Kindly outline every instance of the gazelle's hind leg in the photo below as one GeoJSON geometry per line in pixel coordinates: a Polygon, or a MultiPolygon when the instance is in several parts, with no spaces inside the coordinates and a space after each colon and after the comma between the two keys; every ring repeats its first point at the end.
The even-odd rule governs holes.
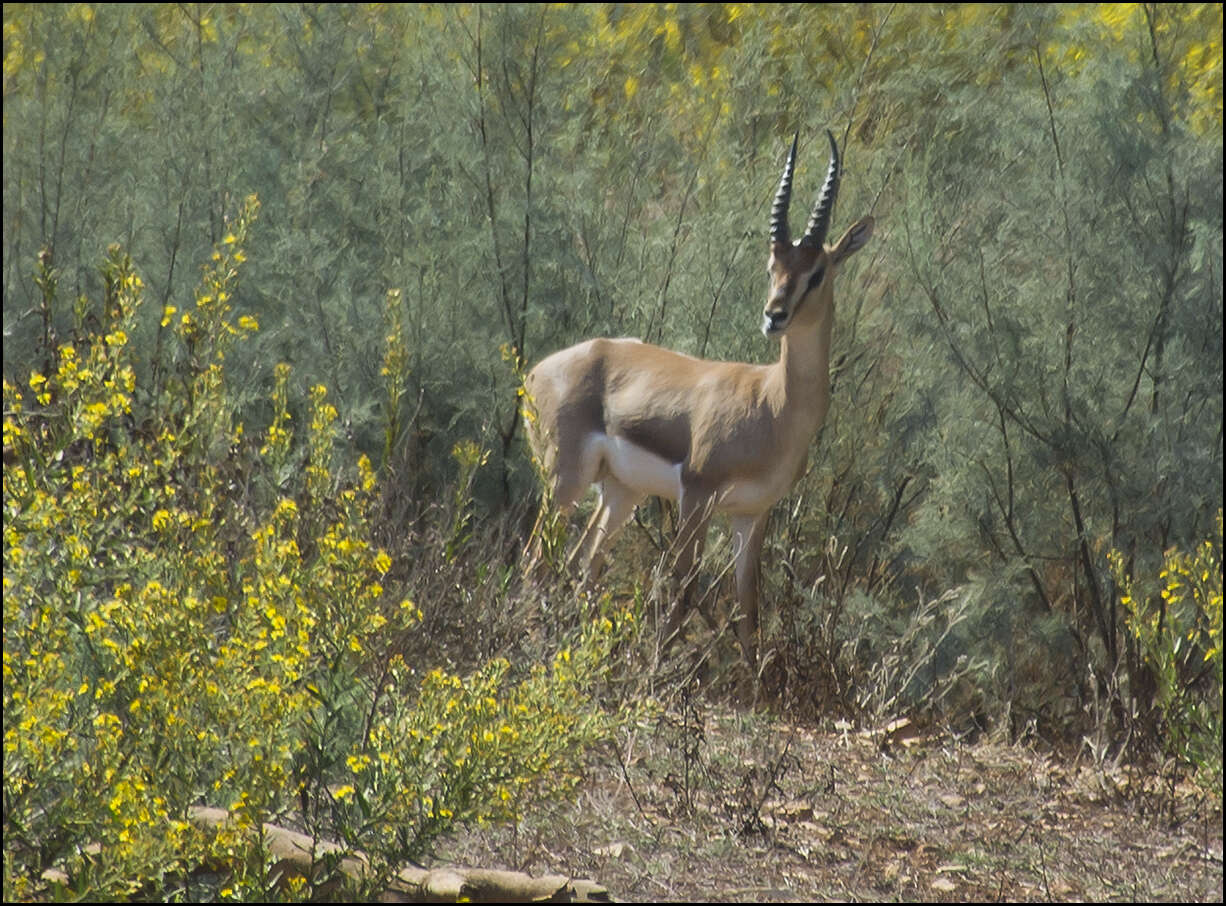
{"type": "Polygon", "coordinates": [[[605,552],[612,539],[628,520],[645,495],[620,481],[610,474],[606,474],[600,483],[600,501],[575,551],[588,582],[598,579],[603,569],[605,552]]]}
{"type": "Polygon", "coordinates": [[[590,546],[591,541],[604,510],[603,496],[598,502],[587,522],[582,533],[567,558],[565,568],[567,573],[572,573],[577,565],[585,565],[587,561],[585,550],[590,546]]]}
{"type": "Polygon", "coordinates": [[[545,493],[524,554],[526,560],[525,575],[531,575],[538,567],[544,556],[545,536],[549,533],[554,520],[567,518],[590,485],[596,482],[601,465],[598,447],[590,443],[581,445],[560,445],[547,453],[541,460],[547,464],[542,473],[548,488],[545,493]]]}
{"type": "Polygon", "coordinates": [[[554,510],[548,495],[542,499],[536,519],[529,535],[529,539],[521,556],[524,565],[522,573],[526,576],[532,576],[540,566],[544,556],[544,539],[550,515],[554,510]]]}

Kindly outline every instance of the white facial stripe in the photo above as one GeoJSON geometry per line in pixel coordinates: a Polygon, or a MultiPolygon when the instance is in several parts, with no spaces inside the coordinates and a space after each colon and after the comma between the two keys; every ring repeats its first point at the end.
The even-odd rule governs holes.
{"type": "Polygon", "coordinates": [[[799,305],[807,290],[809,277],[811,276],[811,272],[799,275],[794,284],[792,295],[789,301],[789,311],[794,312],[795,308],[799,305]]]}
{"type": "Polygon", "coordinates": [[[799,274],[794,282],[791,295],[788,301],[789,316],[794,314],[809,289],[809,283],[815,273],[823,267],[823,257],[819,256],[812,268],[799,274]]]}
{"type": "Polygon", "coordinates": [[[814,275],[825,268],[826,260],[825,254],[818,256],[814,263],[813,267],[808,270],[803,276],[802,281],[802,286],[807,289],[810,281],[814,275]]]}

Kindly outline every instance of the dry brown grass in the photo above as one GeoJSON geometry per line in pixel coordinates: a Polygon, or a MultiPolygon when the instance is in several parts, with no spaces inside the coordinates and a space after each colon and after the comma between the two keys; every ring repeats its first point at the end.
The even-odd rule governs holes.
{"type": "Polygon", "coordinates": [[[1155,776],[1079,763],[1023,745],[968,744],[946,737],[846,730],[819,732],[752,715],[690,707],[688,716],[659,717],[623,735],[618,747],[597,758],[575,804],[544,809],[511,828],[467,834],[438,854],[443,859],[540,873],[564,872],[603,883],[619,901],[795,902],[820,900],[1031,901],[1121,900],[1221,901],[1223,880],[1221,809],[1186,784],[1171,790],[1155,776]]]}
{"type": "MultiPolygon", "coordinates": [[[[863,730],[833,718],[849,714],[873,728],[873,714],[909,713],[896,694],[933,646],[886,648],[894,673],[849,674],[833,685],[809,668],[812,651],[795,643],[779,652],[757,712],[732,705],[743,693],[745,676],[724,608],[717,603],[703,620],[696,612],[670,659],[660,664],[652,627],[667,587],[661,552],[645,530],[628,532],[637,572],[615,563],[602,589],[628,604],[641,595],[642,632],[623,653],[624,661],[602,698],[608,705],[657,699],[667,704],[620,731],[617,741],[593,756],[586,780],[571,804],[541,803],[513,827],[472,828],[440,847],[436,861],[592,879],[625,901],[789,902],[823,900],[1027,901],[1034,900],[1222,901],[1222,807],[1185,782],[1173,785],[1159,770],[1112,766],[1093,757],[1091,748],[1059,750],[1077,734],[1025,738],[1017,744],[988,741],[979,722],[975,740],[946,731],[919,731],[904,722],[863,730]],[[657,569],[640,592],[641,565],[655,561],[657,569]]],[[[526,664],[544,656],[581,622],[586,605],[570,579],[555,571],[525,581],[516,558],[521,540],[510,526],[453,560],[437,554],[415,557],[419,600],[432,602],[422,656],[456,660],[498,654],[526,664]],[[503,566],[474,571],[473,553],[503,566]]],[[[915,719],[958,725],[949,708],[932,708],[933,692],[915,719]]],[[[946,595],[931,603],[946,623],[956,619],[964,597],[946,595]]],[[[790,628],[772,624],[775,639],[788,637],[790,628]]]]}

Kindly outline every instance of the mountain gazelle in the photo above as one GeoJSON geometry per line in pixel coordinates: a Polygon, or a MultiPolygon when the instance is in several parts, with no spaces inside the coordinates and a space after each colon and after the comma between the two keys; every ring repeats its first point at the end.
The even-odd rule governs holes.
{"type": "Polygon", "coordinates": [[[840,157],[834,137],[827,131],[832,152],[825,180],[802,237],[792,242],[787,219],[798,140],[794,138],[771,210],[768,287],[761,331],[781,342],[778,362],[766,365],[704,360],[632,339],[592,339],[557,352],[538,363],[526,377],[528,437],[549,488],[534,533],[538,551],[547,506],[568,514],[590,485],[599,485],[599,503],[572,554],[590,579],[599,574],[609,541],[648,495],[679,501],[676,572],[684,587],[667,614],[662,636],[667,642],[679,631],[689,606],[696,563],[712,512],[730,515],[737,591],[736,633],[752,674],[756,676],[759,566],[764,531],[771,507],[789,491],[805,469],[810,444],[825,419],[830,399],[829,357],[834,316],[833,279],[840,264],[867,243],[874,225],[871,216],[855,222],[834,245],[825,244],[840,180],[840,157]]]}

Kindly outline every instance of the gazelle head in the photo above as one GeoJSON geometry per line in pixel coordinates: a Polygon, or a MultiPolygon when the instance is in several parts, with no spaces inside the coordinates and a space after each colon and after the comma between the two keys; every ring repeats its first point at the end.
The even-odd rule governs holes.
{"type": "Polygon", "coordinates": [[[843,260],[863,246],[872,233],[873,219],[867,216],[853,225],[833,247],[825,244],[841,176],[839,152],[833,135],[827,130],[831,153],[827,174],[802,237],[794,242],[790,238],[788,219],[798,135],[794,138],[772,207],[770,226],[769,286],[762,327],[765,336],[782,336],[795,322],[812,323],[825,308],[833,303],[831,283],[834,271],[843,260]],[[806,299],[813,299],[811,304],[804,304],[806,299]]]}

